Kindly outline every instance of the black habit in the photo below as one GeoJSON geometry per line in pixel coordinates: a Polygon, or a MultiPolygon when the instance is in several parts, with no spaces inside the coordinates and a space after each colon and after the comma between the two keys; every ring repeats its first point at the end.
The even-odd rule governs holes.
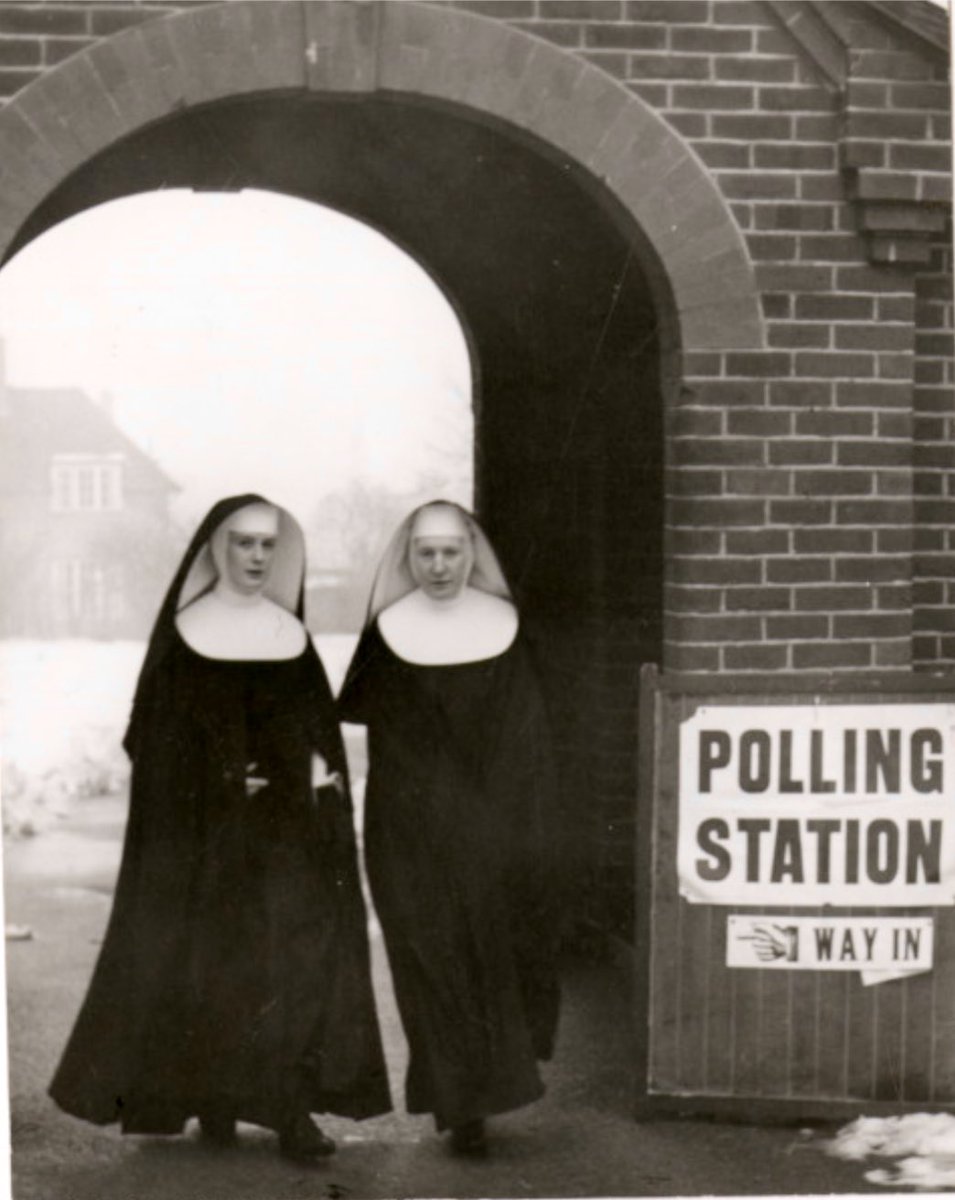
{"type": "Polygon", "coordinates": [[[259,497],[243,496],[217,504],[198,530],[160,612],[145,659],[124,744],[132,760],[130,809],[113,910],[90,988],[49,1091],[61,1108],[97,1124],[119,1121],[125,1133],[173,1134],[208,1107],[225,1106],[239,1119],[278,1129],[294,1114],[313,1111],[365,1118],[391,1108],[371,985],[365,911],[360,889],[348,792],[311,788],[311,754],[317,751],[347,781],[346,762],[330,689],[311,640],[296,659],[243,661],[209,659],[189,647],[174,627],[177,602],[192,564],[222,520],[259,497]],[[245,776],[251,762],[270,784],[253,796],[246,795],[245,776]]]}
{"type": "Polygon", "coordinates": [[[343,720],[368,725],[370,766],[365,803],[365,848],[369,881],[386,942],[397,1000],[410,1049],[406,1099],[409,1112],[433,1112],[440,1130],[533,1102],[544,1091],[536,1063],[551,1056],[558,1012],[552,821],[555,782],[548,726],[529,651],[522,634],[499,656],[479,661],[431,666],[409,663],[388,647],[375,621],[365,629],[349,670],[339,704],[343,720]]]}

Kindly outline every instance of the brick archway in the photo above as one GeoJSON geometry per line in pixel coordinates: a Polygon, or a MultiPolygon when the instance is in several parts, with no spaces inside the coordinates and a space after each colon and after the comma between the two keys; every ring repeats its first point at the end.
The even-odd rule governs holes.
{"type": "Polygon", "coordinates": [[[523,32],[472,14],[410,2],[343,4],[334,0],[289,0],[281,5],[232,0],[145,23],[94,45],[23,89],[0,113],[0,157],[4,177],[0,197],[0,259],[8,251],[19,229],[43,200],[75,170],[119,140],[175,113],[226,98],[288,90],[334,94],[378,93],[443,102],[501,121],[578,162],[632,218],[643,266],[655,288],[661,312],[675,318],[674,342],[684,351],[760,348],[765,344],[757,290],[744,242],[723,197],[692,150],[650,107],[597,68],[523,32]]]}

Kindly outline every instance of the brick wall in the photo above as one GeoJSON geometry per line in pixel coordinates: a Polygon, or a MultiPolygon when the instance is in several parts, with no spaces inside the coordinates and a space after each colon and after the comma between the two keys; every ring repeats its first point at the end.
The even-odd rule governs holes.
{"type": "Polygon", "coordinates": [[[916,663],[929,666],[955,662],[955,457],[955,412],[953,408],[953,366],[951,350],[953,319],[952,292],[952,252],[950,240],[933,244],[931,260],[915,279],[915,340],[913,425],[915,477],[914,654],[916,663]]]}

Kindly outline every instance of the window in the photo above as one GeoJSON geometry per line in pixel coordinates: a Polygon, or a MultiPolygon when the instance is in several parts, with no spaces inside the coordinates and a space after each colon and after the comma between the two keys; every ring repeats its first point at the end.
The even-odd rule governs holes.
{"type": "Polygon", "coordinates": [[[76,481],[77,507],[83,509],[92,509],[98,507],[96,486],[99,468],[91,467],[77,467],[76,472],[76,481]]]}
{"type": "Polygon", "coordinates": [[[79,511],[117,511],[122,508],[122,456],[100,456],[78,455],[54,455],[51,470],[51,509],[56,512],[79,511]]]}
{"type": "Polygon", "coordinates": [[[105,623],[121,621],[126,614],[126,582],[123,567],[119,564],[104,564],[73,558],[56,560],[51,563],[52,602],[54,614],[61,631],[81,633],[92,626],[101,627],[105,623]]]}

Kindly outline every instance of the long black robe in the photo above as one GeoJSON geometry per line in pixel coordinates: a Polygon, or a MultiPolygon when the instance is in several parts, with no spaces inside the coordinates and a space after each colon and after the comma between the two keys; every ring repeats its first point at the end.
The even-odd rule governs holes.
{"type": "Polygon", "coordinates": [[[281,661],[224,661],[205,658],[185,644],[172,625],[172,599],[203,537],[231,510],[219,506],[199,531],[159,616],[144,666],[125,743],[132,759],[130,810],[112,914],[91,984],[49,1092],[65,1111],[99,1124],[120,1121],[124,1132],[171,1134],[211,1105],[229,1107],[238,1119],[276,1128],[301,1111],[332,1112],[361,1119],[390,1109],[390,1098],[371,985],[365,911],[360,889],[349,799],[329,787],[314,793],[309,775],[313,750],[348,779],[344,753],[326,674],[310,642],[297,658],[281,661]],[[245,776],[251,762],[270,784],[252,797],[246,795],[245,776]]]}
{"type": "Polygon", "coordinates": [[[547,722],[528,649],[521,634],[503,654],[480,662],[432,666],[411,664],[392,652],[373,623],[361,637],[339,701],[343,720],[368,725],[370,765],[365,804],[365,849],[372,895],[386,941],[398,1004],[411,1051],[405,1098],[410,1112],[432,1112],[440,1129],[511,1109],[535,1100],[544,1091],[536,1063],[551,1055],[558,1011],[553,825],[555,778],[547,722]]]}

